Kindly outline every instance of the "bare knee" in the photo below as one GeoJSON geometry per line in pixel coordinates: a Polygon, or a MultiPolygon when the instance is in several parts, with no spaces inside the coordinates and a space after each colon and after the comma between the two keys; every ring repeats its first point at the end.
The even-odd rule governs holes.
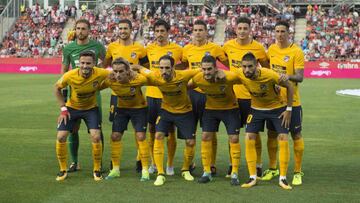
{"type": "Polygon", "coordinates": [[[138,141],[144,141],[146,139],[146,135],[145,132],[136,132],[136,137],[138,141]]]}
{"type": "Polygon", "coordinates": [[[215,132],[203,132],[202,135],[202,141],[211,141],[214,136],[215,132]]]}
{"type": "Polygon", "coordinates": [[[160,132],[156,132],[155,137],[156,140],[163,140],[165,135],[164,133],[160,132]]]}
{"type": "Polygon", "coordinates": [[[195,139],[187,139],[186,142],[186,146],[189,147],[194,147],[195,145],[195,139]]]}
{"type": "Polygon", "coordinates": [[[121,141],[122,137],[122,133],[118,132],[112,132],[111,137],[112,141],[121,141]]]}
{"type": "Polygon", "coordinates": [[[239,143],[239,135],[229,135],[229,142],[232,143],[239,143]]]}
{"type": "Polygon", "coordinates": [[[67,137],[69,133],[68,131],[58,131],[57,134],[57,141],[61,143],[67,142],[66,141],[67,137]]]}
{"type": "Polygon", "coordinates": [[[288,135],[286,134],[279,134],[278,139],[280,141],[288,141],[288,135]]]}
{"type": "Polygon", "coordinates": [[[99,143],[101,141],[100,130],[98,129],[90,129],[90,133],[92,142],[95,143],[99,143]]]}
{"type": "Polygon", "coordinates": [[[246,133],[246,139],[251,140],[256,140],[256,137],[259,135],[256,133],[246,133]]]}

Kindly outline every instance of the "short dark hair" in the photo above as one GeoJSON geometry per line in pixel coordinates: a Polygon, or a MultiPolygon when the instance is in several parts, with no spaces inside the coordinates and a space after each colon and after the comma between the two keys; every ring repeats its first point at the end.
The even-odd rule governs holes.
{"type": "Polygon", "coordinates": [[[242,61],[252,61],[256,63],[257,61],[257,60],[254,54],[250,52],[246,53],[242,58],[242,61]]]}
{"type": "Polygon", "coordinates": [[[290,27],[288,22],[286,21],[279,21],[275,24],[275,28],[278,26],[284,26],[288,29],[286,30],[289,30],[289,26],[290,27]]]}
{"type": "Polygon", "coordinates": [[[245,23],[249,25],[250,28],[251,24],[251,20],[249,18],[245,17],[239,17],[236,22],[236,26],[237,25],[240,23],[245,23]]]}
{"type": "Polygon", "coordinates": [[[121,19],[118,24],[128,24],[130,29],[132,29],[132,22],[128,19],[121,19]]]}
{"type": "Polygon", "coordinates": [[[159,64],[161,60],[169,60],[171,63],[172,68],[175,64],[175,61],[173,57],[169,55],[166,55],[162,56],[159,60],[159,64]]]}
{"type": "Polygon", "coordinates": [[[121,57],[119,57],[112,61],[112,66],[117,65],[124,65],[127,71],[128,70],[130,69],[130,65],[128,61],[121,57]]]}
{"type": "Polygon", "coordinates": [[[212,63],[216,68],[216,60],[213,56],[209,55],[206,55],[202,58],[201,63],[212,63]]]}
{"type": "Polygon", "coordinates": [[[91,25],[89,21],[85,19],[80,19],[78,20],[77,20],[75,24],[75,29],[77,25],[77,24],[82,23],[87,24],[89,31],[91,29],[91,25]]]}
{"type": "Polygon", "coordinates": [[[94,52],[89,50],[88,50],[81,52],[79,56],[79,60],[81,57],[92,57],[92,58],[95,63],[96,59],[96,56],[94,52]]]}
{"type": "Polygon", "coordinates": [[[204,29],[207,30],[207,23],[206,25],[205,21],[201,20],[196,20],[193,25],[193,26],[197,25],[201,25],[204,26],[204,29]]]}
{"type": "Polygon", "coordinates": [[[171,30],[170,29],[170,25],[164,20],[160,19],[156,21],[154,25],[154,31],[155,29],[155,28],[160,26],[164,26],[167,31],[171,30]]]}

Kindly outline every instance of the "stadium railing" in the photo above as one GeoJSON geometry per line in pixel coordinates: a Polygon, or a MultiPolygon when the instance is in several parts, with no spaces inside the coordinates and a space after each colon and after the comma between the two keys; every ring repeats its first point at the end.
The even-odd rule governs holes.
{"type": "Polygon", "coordinates": [[[21,15],[20,10],[20,6],[21,0],[11,0],[6,6],[0,16],[0,40],[1,42],[8,31],[9,31],[12,26],[16,21],[17,18],[21,15]]]}

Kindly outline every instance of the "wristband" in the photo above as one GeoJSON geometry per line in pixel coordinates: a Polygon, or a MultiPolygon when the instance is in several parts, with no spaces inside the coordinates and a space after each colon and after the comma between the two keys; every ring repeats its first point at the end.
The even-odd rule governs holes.
{"type": "Polygon", "coordinates": [[[67,107],[65,106],[63,106],[60,108],[61,112],[68,111],[67,107]]]}
{"type": "Polygon", "coordinates": [[[292,111],[292,107],[287,106],[286,109],[286,111],[292,111]]]}

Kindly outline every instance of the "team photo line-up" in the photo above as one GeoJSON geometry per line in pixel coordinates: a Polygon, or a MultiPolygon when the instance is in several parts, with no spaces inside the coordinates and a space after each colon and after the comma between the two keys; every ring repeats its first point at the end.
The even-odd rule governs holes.
{"type": "Polygon", "coordinates": [[[228,135],[229,161],[229,168],[226,176],[234,186],[240,185],[238,174],[240,159],[239,133],[242,127],[245,131],[245,156],[250,177],[241,187],[248,188],[255,186],[258,180],[268,181],[278,175],[281,188],[288,190],[292,189],[286,178],[290,156],[288,137],[289,131],[294,144],[294,170],[292,185],[301,185],[303,173],[301,169],[304,146],[302,135],[302,111],[298,85],[303,81],[304,55],[301,48],[289,41],[289,23],[280,20],[275,26],[276,43],[272,44],[266,53],[265,47],[251,37],[251,20],[241,16],[237,21],[236,32],[237,38],[227,41],[222,47],[208,40],[207,24],[200,19],[193,23],[192,42],[183,48],[169,41],[169,24],[163,20],[158,20],[154,25],[155,41],[146,47],[131,39],[132,23],[125,18],[119,22],[119,39],[109,44],[107,49],[97,41],[90,39],[90,22],[82,18],[75,22],[75,40],[63,48],[62,77],[56,82],[54,90],[61,112],[58,118],[56,149],[56,153],[60,168],[56,181],[64,181],[70,173],[80,170],[78,158],[80,124],[83,119],[91,136],[93,164],[93,177],[96,182],[102,180],[102,162],[104,137],[101,129],[102,117],[101,90],[111,87],[110,112],[109,119],[112,123],[112,132],[110,137],[111,157],[110,173],[104,178],[110,180],[120,177],[120,163],[122,151],[122,138],[130,120],[135,132],[135,141],[137,149],[136,169],[141,175],[140,181],[150,181],[150,173],[158,173],[154,185],[161,186],[166,182],[166,175],[174,175],[174,158],[176,147],[176,138],[185,140],[181,176],[187,181],[194,181],[193,175],[197,124],[202,128],[201,140],[201,159],[204,173],[198,178],[197,183],[210,183],[216,174],[217,134],[220,122],[224,123],[228,135]],[[259,132],[267,132],[267,148],[269,159],[268,170],[262,171],[262,146],[259,132]],[[67,167],[67,141],[69,146],[71,158],[71,165],[67,167]],[[166,167],[164,171],[165,143],[168,150],[166,167]],[[277,152],[279,148],[279,169],[277,165],[277,152]],[[142,91],[142,86],[146,86],[145,98],[142,91]],[[219,66],[229,67],[229,70],[220,69],[219,66]],[[111,71],[104,67],[112,67],[111,71]]]}

